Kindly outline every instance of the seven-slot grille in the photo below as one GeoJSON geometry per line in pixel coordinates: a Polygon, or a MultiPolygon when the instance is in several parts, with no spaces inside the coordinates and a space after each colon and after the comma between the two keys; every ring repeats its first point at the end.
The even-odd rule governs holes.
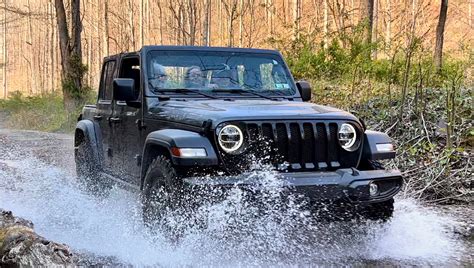
{"type": "MultiPolygon", "coordinates": [[[[290,170],[334,170],[339,168],[352,167],[356,167],[358,163],[360,152],[360,148],[354,152],[347,152],[340,147],[338,139],[338,126],[344,122],[308,121],[260,122],[250,121],[241,124],[250,144],[256,145],[257,149],[254,153],[261,157],[264,154],[270,155],[270,160],[273,164],[280,165],[284,163],[288,164],[290,170]],[[262,149],[262,142],[264,145],[262,149]]],[[[357,135],[360,137],[360,130],[356,126],[357,135]]]]}

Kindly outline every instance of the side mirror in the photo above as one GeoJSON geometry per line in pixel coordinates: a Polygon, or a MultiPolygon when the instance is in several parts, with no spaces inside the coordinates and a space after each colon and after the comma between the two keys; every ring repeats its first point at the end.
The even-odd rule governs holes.
{"type": "Polygon", "coordinates": [[[135,101],[136,99],[134,89],[134,81],[133,79],[125,78],[115,78],[113,81],[113,96],[114,100],[121,101],[135,101]]]}
{"type": "Polygon", "coordinates": [[[310,84],[306,81],[297,81],[296,84],[300,94],[303,101],[309,101],[311,100],[312,90],[310,84]]]}

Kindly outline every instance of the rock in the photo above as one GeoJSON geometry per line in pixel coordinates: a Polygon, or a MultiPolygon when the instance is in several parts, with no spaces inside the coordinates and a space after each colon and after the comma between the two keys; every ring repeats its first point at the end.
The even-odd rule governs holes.
{"type": "Polygon", "coordinates": [[[43,266],[47,267],[52,266],[74,265],[74,259],[70,250],[66,245],[53,242],[46,239],[36,234],[34,231],[32,222],[14,216],[11,211],[4,211],[0,209],[0,266],[6,265],[11,266],[26,266],[30,267],[43,266]]]}

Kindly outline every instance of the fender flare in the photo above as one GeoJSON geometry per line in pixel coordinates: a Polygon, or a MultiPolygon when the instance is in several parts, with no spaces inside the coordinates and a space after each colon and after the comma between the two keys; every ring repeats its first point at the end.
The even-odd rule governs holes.
{"type": "Polygon", "coordinates": [[[218,165],[218,157],[210,141],[207,137],[195,132],[177,129],[164,129],[162,130],[154,131],[148,134],[145,140],[144,145],[141,169],[141,176],[142,184],[149,165],[154,158],[161,153],[164,153],[171,158],[172,164],[179,166],[193,166],[197,165],[204,166],[209,166],[218,165]],[[192,158],[183,158],[175,156],[170,152],[172,147],[183,148],[205,148],[207,155],[206,157],[192,158]]]}
{"type": "Polygon", "coordinates": [[[91,121],[86,119],[84,120],[80,120],[76,125],[74,143],[75,151],[78,145],[79,145],[77,139],[78,131],[84,132],[85,137],[86,135],[90,143],[92,151],[92,155],[97,161],[97,163],[101,163],[100,159],[101,159],[100,149],[99,151],[100,146],[98,142],[97,134],[96,132],[94,123],[91,121]]]}
{"type": "Polygon", "coordinates": [[[396,154],[395,150],[385,151],[380,151],[376,148],[378,144],[393,144],[392,139],[385,133],[376,131],[366,130],[364,136],[363,159],[377,160],[386,159],[394,159],[396,154]]]}

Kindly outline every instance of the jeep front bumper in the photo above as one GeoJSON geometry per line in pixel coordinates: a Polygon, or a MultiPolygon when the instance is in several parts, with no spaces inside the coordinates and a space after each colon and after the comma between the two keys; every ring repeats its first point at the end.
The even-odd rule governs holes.
{"type": "Polygon", "coordinates": [[[272,187],[283,187],[291,193],[302,194],[314,200],[339,200],[344,199],[354,203],[361,203],[381,202],[390,199],[401,189],[402,183],[402,178],[401,173],[397,170],[384,170],[362,171],[354,169],[339,169],[332,172],[316,172],[274,173],[275,179],[268,183],[268,173],[263,175],[258,173],[246,173],[235,176],[190,177],[184,179],[185,184],[193,188],[205,188],[210,187],[229,188],[236,187],[247,188],[253,191],[263,191],[272,187]],[[375,195],[370,193],[370,184],[376,184],[378,191],[375,195]]]}

